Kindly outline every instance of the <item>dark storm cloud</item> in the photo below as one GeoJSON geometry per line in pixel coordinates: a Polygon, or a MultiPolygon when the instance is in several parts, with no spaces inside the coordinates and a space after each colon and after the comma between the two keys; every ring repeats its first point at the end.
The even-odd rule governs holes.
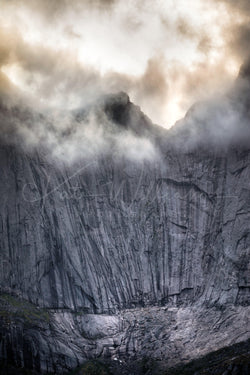
{"type": "MultiPolygon", "coordinates": [[[[167,87],[166,76],[164,70],[164,59],[161,57],[148,60],[145,72],[141,76],[135,77],[111,71],[102,75],[91,66],[79,64],[70,57],[66,51],[56,51],[51,48],[43,46],[36,46],[36,48],[24,41],[18,33],[11,31],[0,29],[0,67],[12,64],[16,64],[23,70],[29,85],[37,91],[37,96],[41,99],[47,99],[55,100],[55,105],[64,106],[72,101],[76,106],[80,106],[97,99],[98,97],[106,92],[112,92],[121,91],[132,92],[135,98],[140,102],[149,107],[160,108],[167,93],[167,87]]],[[[1,80],[0,84],[6,85],[7,78],[1,80]]]]}
{"type": "Polygon", "coordinates": [[[235,55],[236,53],[236,56],[244,61],[250,58],[250,23],[244,23],[240,25],[236,25],[232,26],[228,32],[228,35],[230,35],[229,43],[228,43],[230,48],[235,55]]]}
{"type": "Polygon", "coordinates": [[[159,70],[157,62],[149,62],[149,66],[145,74],[135,80],[125,75],[112,72],[102,75],[90,66],[84,66],[77,63],[64,51],[55,51],[51,48],[40,46],[36,48],[24,41],[18,33],[4,29],[0,29],[0,69],[11,64],[17,65],[25,74],[29,87],[35,87],[37,94],[37,102],[33,97],[21,92],[14,84],[10,82],[6,75],[0,71],[0,118],[1,138],[8,142],[17,142],[28,149],[38,145],[44,145],[53,154],[56,159],[72,162],[81,157],[91,158],[113,147],[120,154],[137,161],[156,157],[156,151],[151,141],[143,137],[139,138],[129,132],[122,132],[118,134],[114,130],[114,126],[102,111],[91,110],[87,117],[77,121],[67,107],[70,101],[83,110],[107,92],[117,92],[124,88],[128,91],[135,90],[139,98],[146,89],[148,95],[158,98],[159,94],[157,87],[160,83],[159,70]],[[40,104],[40,98],[51,102],[56,99],[54,108],[49,108],[40,104]],[[150,84],[145,83],[148,78],[148,71],[150,71],[150,84]]]}
{"type": "Polygon", "coordinates": [[[204,35],[202,36],[201,36],[198,42],[197,46],[197,50],[207,55],[212,48],[212,41],[209,35],[204,35]]]}
{"type": "Polygon", "coordinates": [[[151,105],[155,111],[160,111],[164,103],[166,97],[168,93],[168,88],[167,77],[165,68],[166,62],[162,56],[149,60],[144,74],[138,79],[134,86],[135,98],[146,108],[151,105]]]}
{"type": "Polygon", "coordinates": [[[80,10],[92,8],[98,8],[101,10],[107,10],[111,8],[116,2],[116,0],[8,0],[1,0],[2,3],[10,3],[7,5],[14,6],[23,6],[32,11],[39,14],[44,17],[49,18],[58,16],[62,16],[65,12],[72,11],[76,12],[80,10]]]}
{"type": "Polygon", "coordinates": [[[249,0],[212,0],[218,3],[223,3],[227,6],[232,7],[230,8],[238,11],[246,15],[248,14],[249,16],[250,12],[250,4],[249,0]]]}
{"type": "Polygon", "coordinates": [[[224,37],[227,43],[227,46],[230,52],[238,58],[242,63],[246,60],[250,58],[250,51],[249,47],[250,35],[250,0],[240,0],[236,1],[232,0],[212,0],[217,3],[224,4],[228,11],[231,17],[231,23],[225,28],[224,33],[224,37]]]}
{"type": "MultiPolygon", "coordinates": [[[[80,107],[85,108],[105,94],[123,91],[128,92],[132,100],[137,104],[155,121],[161,124],[163,118],[167,125],[172,125],[177,116],[173,116],[174,120],[167,120],[164,111],[171,102],[168,112],[175,111],[178,106],[185,110],[198,99],[202,100],[214,94],[218,87],[227,87],[229,78],[227,68],[226,54],[214,60],[213,56],[218,55],[217,34],[179,10],[172,19],[169,13],[162,15],[160,7],[154,7],[155,2],[144,3],[138,0],[127,5],[121,1],[75,1],[33,0],[22,1],[12,0],[7,2],[0,0],[9,22],[0,32],[0,96],[5,91],[13,101],[14,94],[21,96],[19,91],[23,90],[23,97],[27,102],[32,100],[32,106],[41,112],[44,108],[52,113],[50,122],[56,124],[56,133],[47,130],[37,118],[37,132],[29,132],[29,128],[19,121],[19,130],[31,143],[46,138],[53,149],[62,150],[59,146],[62,141],[58,133],[69,126],[72,118],[64,112],[80,107]],[[17,14],[21,23],[15,25],[12,14],[18,9],[22,10],[17,14]],[[91,55],[99,48],[104,50],[103,55],[97,53],[97,65],[91,55]],[[133,63],[142,57],[139,70],[134,74],[133,63]],[[179,55],[177,58],[171,55],[177,46],[179,55]],[[80,52],[80,58],[75,58],[75,51],[80,52]],[[193,48],[189,55],[189,45],[193,48]],[[26,29],[26,23],[32,20],[26,29]],[[89,27],[83,28],[84,23],[89,27]],[[183,59],[178,61],[179,56],[183,59]]],[[[223,2],[228,10],[236,12],[241,15],[241,23],[233,21],[222,30],[224,40],[221,49],[228,51],[240,61],[246,60],[248,56],[249,27],[246,2],[240,1],[237,6],[232,2],[223,2]]],[[[68,155],[75,155],[75,150],[80,148],[79,139],[87,151],[89,143],[94,150],[107,148],[108,143],[102,142],[103,132],[97,123],[97,118],[92,114],[83,131],[78,130],[65,147],[68,151],[68,155]]],[[[238,119],[234,110],[232,115],[228,103],[219,98],[217,102],[223,102],[223,110],[218,112],[216,106],[209,104],[210,111],[218,114],[231,124],[238,119]]],[[[104,115],[99,118],[106,124],[107,120],[104,115]]],[[[219,116],[215,115],[214,124],[218,123],[219,116]]],[[[145,150],[152,151],[145,141],[145,150]]],[[[127,138],[127,142],[136,143],[132,138],[127,138]]],[[[191,134],[195,141],[195,131],[191,134]]],[[[190,130],[193,123],[189,120],[190,130]]],[[[214,119],[210,115],[209,121],[214,119]]]]}
{"type": "Polygon", "coordinates": [[[178,32],[183,36],[190,39],[196,38],[197,34],[197,30],[188,22],[188,20],[181,17],[177,19],[176,26],[178,32]]]}

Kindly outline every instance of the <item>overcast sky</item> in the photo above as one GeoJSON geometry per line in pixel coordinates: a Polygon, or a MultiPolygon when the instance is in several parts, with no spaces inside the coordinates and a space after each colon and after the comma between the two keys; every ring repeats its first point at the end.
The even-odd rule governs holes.
{"type": "Polygon", "coordinates": [[[182,117],[194,102],[216,95],[230,87],[242,63],[249,58],[250,24],[250,0],[233,1],[215,0],[83,0],[0,0],[0,92],[8,91],[24,94],[26,99],[41,105],[65,109],[83,106],[104,92],[126,91],[130,97],[154,122],[169,128],[177,120],[182,117]]]}

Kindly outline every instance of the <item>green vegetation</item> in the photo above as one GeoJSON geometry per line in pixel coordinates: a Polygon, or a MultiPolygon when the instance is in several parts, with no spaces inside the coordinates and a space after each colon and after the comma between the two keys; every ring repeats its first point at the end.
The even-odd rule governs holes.
{"type": "Polygon", "coordinates": [[[250,372],[250,339],[248,341],[233,345],[233,346],[224,348],[193,361],[184,365],[180,365],[170,369],[164,370],[164,364],[160,361],[145,357],[141,360],[129,361],[118,366],[117,362],[106,360],[94,360],[86,362],[79,368],[70,373],[72,375],[109,375],[122,373],[128,375],[132,374],[145,375],[221,375],[225,374],[230,375],[248,375],[250,372]]]}
{"type": "Polygon", "coordinates": [[[110,370],[109,365],[99,360],[91,360],[86,362],[82,365],[82,366],[71,372],[70,371],[70,375],[112,375],[112,373],[110,370]]]}
{"type": "Polygon", "coordinates": [[[33,325],[39,321],[43,321],[44,322],[49,323],[50,319],[49,313],[45,310],[37,307],[31,303],[25,300],[21,299],[9,294],[3,293],[5,294],[0,294],[0,318],[2,318],[6,324],[10,324],[13,320],[22,319],[24,320],[24,323],[33,325]]]}
{"type": "Polygon", "coordinates": [[[39,373],[34,370],[26,369],[22,368],[18,368],[11,365],[1,365],[0,363],[0,374],[3,375],[40,375],[39,373]]]}
{"type": "Polygon", "coordinates": [[[210,353],[203,357],[193,361],[185,365],[181,365],[174,368],[166,371],[164,375],[221,375],[225,373],[230,374],[232,373],[236,375],[244,375],[249,373],[250,365],[250,340],[242,343],[236,344],[230,347],[223,348],[215,352],[210,353]]]}

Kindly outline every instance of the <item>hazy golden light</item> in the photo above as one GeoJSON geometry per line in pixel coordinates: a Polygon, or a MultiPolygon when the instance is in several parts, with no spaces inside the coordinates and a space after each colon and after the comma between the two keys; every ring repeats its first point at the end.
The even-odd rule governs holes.
{"type": "MultiPolygon", "coordinates": [[[[53,19],[49,13],[41,16],[45,3],[39,2],[39,7],[34,6],[35,1],[20,2],[16,1],[11,2],[1,1],[1,10],[0,19],[1,25],[20,38],[23,44],[22,48],[14,43],[12,47],[12,56],[6,64],[2,63],[2,70],[15,85],[41,100],[56,103],[63,95],[64,84],[60,84],[58,76],[64,66],[67,81],[67,90],[71,89],[71,106],[78,105],[77,94],[74,90],[74,85],[69,83],[74,67],[91,70],[99,77],[100,82],[96,86],[106,86],[107,92],[110,88],[128,91],[129,94],[153,121],[168,127],[181,117],[193,102],[200,98],[202,91],[206,97],[207,92],[217,88],[220,77],[209,83],[208,90],[201,75],[210,77],[214,69],[215,76],[219,71],[223,82],[236,76],[240,64],[229,56],[225,44],[223,30],[232,20],[224,5],[203,0],[193,0],[165,1],[158,0],[150,2],[130,1],[117,1],[114,6],[105,11],[93,6],[85,6],[83,2],[59,12],[53,19]],[[150,85],[142,79],[148,79],[146,72],[150,59],[159,59],[164,62],[161,66],[165,89],[160,89],[162,79],[156,78],[150,85]],[[50,79],[54,79],[58,94],[54,99],[46,95],[44,85],[50,79]],[[39,53],[43,53],[43,71],[39,71],[38,58],[39,53]],[[111,88],[106,77],[111,73],[114,84],[111,88]],[[191,92],[185,87],[191,84],[191,92]],[[225,59],[230,62],[223,66],[225,59]],[[192,78],[194,83],[188,83],[192,78]]],[[[65,90],[65,97],[70,94],[65,90]]]]}

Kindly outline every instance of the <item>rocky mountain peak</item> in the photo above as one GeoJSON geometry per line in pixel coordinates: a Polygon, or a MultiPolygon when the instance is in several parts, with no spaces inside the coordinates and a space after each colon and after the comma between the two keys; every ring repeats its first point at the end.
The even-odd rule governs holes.
{"type": "MultiPolygon", "coordinates": [[[[241,144],[228,152],[220,153],[222,141],[218,139],[218,150],[212,148],[214,134],[219,138],[218,122],[228,111],[227,101],[219,110],[212,106],[194,109],[173,137],[173,143],[182,136],[183,141],[178,150],[173,147],[170,152],[163,142],[170,142],[166,131],[162,132],[131,102],[126,94],[122,92],[104,97],[93,109],[105,114],[112,122],[110,137],[114,127],[123,143],[127,130],[137,135],[132,141],[146,135],[162,135],[161,160],[154,159],[149,163],[135,163],[133,159],[121,159],[102,154],[98,162],[87,162],[82,156],[74,166],[54,163],[41,153],[38,148],[28,153],[14,145],[0,145],[1,178],[0,183],[0,324],[0,362],[12,361],[15,366],[34,368],[40,373],[54,373],[61,374],[91,358],[103,357],[123,364],[135,359],[153,358],[167,368],[181,362],[185,362],[226,346],[249,339],[250,323],[250,233],[249,229],[250,213],[249,183],[250,179],[250,147],[243,149],[241,144]],[[210,153],[184,146],[193,139],[202,145],[207,142],[210,153]]],[[[79,118],[72,116],[74,127],[64,137],[73,141],[80,139],[79,143],[66,143],[72,147],[79,146],[85,152],[90,144],[90,138],[85,142],[79,129],[89,125],[84,120],[89,113],[80,113],[79,118]]],[[[1,126],[17,118],[29,123],[28,131],[39,118],[13,110],[2,113],[1,126]]],[[[42,117],[40,130],[47,121],[42,117]]],[[[47,137],[49,126],[42,135],[47,137]]],[[[134,370],[123,374],[137,374],[134,370]]],[[[129,136],[126,146],[132,142],[129,136]]],[[[58,137],[59,143],[63,141],[63,137],[58,137]]]]}
{"type": "Polygon", "coordinates": [[[151,121],[141,110],[139,106],[137,106],[131,102],[129,96],[124,92],[117,92],[119,93],[109,94],[104,96],[102,100],[102,107],[105,113],[111,121],[119,127],[125,129],[130,130],[134,133],[139,136],[143,136],[148,132],[153,130],[153,125],[151,121]]]}

